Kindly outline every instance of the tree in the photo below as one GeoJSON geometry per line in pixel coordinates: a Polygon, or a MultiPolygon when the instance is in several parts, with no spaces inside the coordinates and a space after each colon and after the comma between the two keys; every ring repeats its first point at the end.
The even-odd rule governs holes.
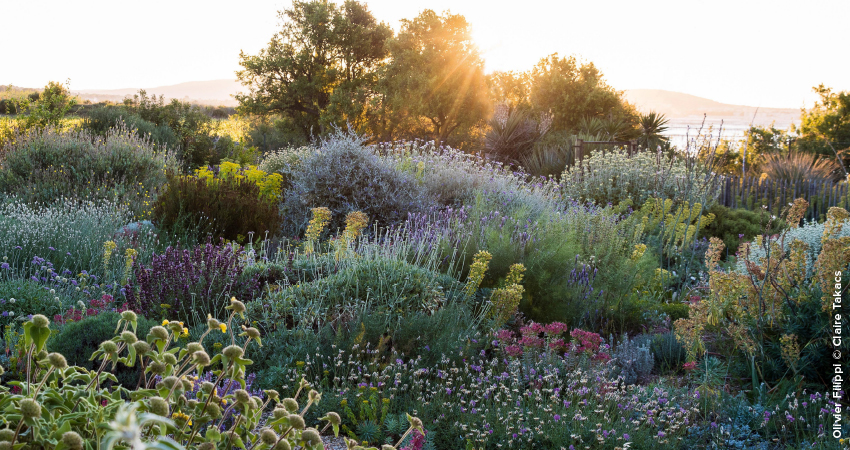
{"type": "Polygon", "coordinates": [[[68,111],[78,103],[77,98],[71,95],[68,80],[64,85],[50,80],[43,92],[31,94],[25,99],[16,101],[15,110],[22,112],[21,120],[22,126],[26,129],[33,127],[58,126],[68,111]]]}
{"type": "Polygon", "coordinates": [[[796,142],[798,150],[835,158],[845,171],[850,162],[850,92],[844,91],[836,93],[822,84],[812,89],[820,95],[820,102],[816,102],[812,109],[801,113],[800,137],[796,142]]]}
{"type": "Polygon", "coordinates": [[[654,150],[659,146],[666,147],[670,139],[662,134],[667,130],[669,121],[664,114],[661,114],[651,110],[648,114],[640,114],[639,121],[639,126],[640,136],[637,141],[642,148],[654,150]]]}
{"type": "Polygon", "coordinates": [[[483,62],[470,34],[470,26],[463,16],[445,13],[441,17],[431,10],[426,10],[412,20],[402,20],[402,31],[388,43],[392,59],[384,72],[383,83],[389,108],[394,116],[395,124],[388,124],[387,128],[397,134],[417,134],[424,131],[437,141],[446,142],[452,135],[481,124],[489,109],[486,79],[483,72],[483,62]]]}
{"type": "Polygon", "coordinates": [[[576,130],[581,120],[593,117],[624,120],[634,125],[638,116],[634,108],[624,100],[620,91],[616,91],[605,82],[602,74],[593,63],[579,63],[575,57],[560,57],[556,53],[542,59],[530,72],[530,99],[535,108],[542,112],[551,112],[553,116],[552,129],[558,131],[564,130],[569,131],[576,130]]]}
{"type": "Polygon", "coordinates": [[[487,76],[487,78],[490,94],[490,98],[493,104],[505,103],[512,108],[523,110],[527,110],[531,108],[529,100],[529,72],[495,71],[487,76]]]}
{"type": "Polygon", "coordinates": [[[340,7],[326,0],[299,1],[295,0],[291,8],[280,12],[279,16],[283,22],[282,28],[257,55],[240,54],[240,65],[244,68],[236,73],[238,78],[249,89],[249,93],[236,95],[242,112],[263,114],[280,113],[289,116],[307,137],[312,133],[327,131],[330,124],[341,125],[351,123],[357,128],[365,122],[365,108],[376,80],[375,70],[385,59],[387,55],[385,42],[393,33],[386,24],[377,22],[364,4],[349,0],[340,7]]]}

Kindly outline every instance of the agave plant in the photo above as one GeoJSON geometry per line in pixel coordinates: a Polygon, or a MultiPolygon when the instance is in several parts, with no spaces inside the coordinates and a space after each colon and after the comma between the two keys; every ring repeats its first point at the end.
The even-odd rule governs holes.
{"type": "Polygon", "coordinates": [[[839,167],[832,161],[812,154],[795,152],[790,154],[768,154],[760,166],[761,171],[771,179],[792,182],[809,182],[813,181],[820,182],[833,180],[842,175],[839,167]]]}

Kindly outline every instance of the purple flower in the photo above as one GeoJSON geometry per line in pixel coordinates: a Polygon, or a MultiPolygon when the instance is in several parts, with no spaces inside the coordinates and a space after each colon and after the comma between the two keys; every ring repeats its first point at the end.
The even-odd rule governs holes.
{"type": "Polygon", "coordinates": [[[560,421],[561,417],[559,414],[555,414],[554,417],[553,417],[556,422],[560,421]]]}
{"type": "Polygon", "coordinates": [[[664,438],[666,435],[663,431],[659,431],[657,435],[658,435],[659,438],[664,438]]]}
{"type": "Polygon", "coordinates": [[[625,441],[629,441],[630,439],[630,435],[628,434],[623,434],[623,438],[625,441]]]}
{"type": "Polygon", "coordinates": [[[5,263],[0,264],[0,269],[8,270],[10,267],[10,265],[9,264],[4,262],[5,263]]]}

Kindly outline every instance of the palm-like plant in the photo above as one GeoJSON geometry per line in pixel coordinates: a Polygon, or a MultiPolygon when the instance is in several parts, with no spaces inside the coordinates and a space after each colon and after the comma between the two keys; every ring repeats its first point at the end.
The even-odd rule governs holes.
{"type": "Polygon", "coordinates": [[[509,107],[504,104],[499,104],[496,108],[493,118],[489,122],[490,128],[485,137],[485,144],[487,151],[500,159],[509,162],[518,162],[530,154],[535,143],[546,134],[551,123],[551,118],[547,116],[538,121],[531,118],[525,111],[509,107]]]}
{"type": "Polygon", "coordinates": [[[660,145],[663,145],[670,140],[661,134],[668,130],[668,126],[669,120],[662,114],[651,111],[649,113],[640,115],[639,125],[641,134],[637,141],[642,148],[653,149],[660,145]]]}

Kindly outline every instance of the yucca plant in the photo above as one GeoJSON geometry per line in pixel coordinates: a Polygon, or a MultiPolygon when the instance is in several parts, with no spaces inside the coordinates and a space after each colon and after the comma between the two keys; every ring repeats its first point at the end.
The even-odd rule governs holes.
{"type": "Polygon", "coordinates": [[[819,182],[830,181],[841,175],[839,168],[832,160],[820,158],[813,154],[797,152],[785,155],[777,154],[768,154],[760,166],[762,173],[772,180],[779,180],[791,182],[819,182]]]}
{"type": "Polygon", "coordinates": [[[648,114],[640,114],[639,127],[641,135],[638,139],[639,144],[642,148],[653,149],[670,141],[663,133],[668,130],[668,126],[669,121],[664,114],[657,113],[651,110],[648,114]]]}
{"type": "Polygon", "coordinates": [[[551,122],[551,116],[544,116],[539,121],[530,118],[527,112],[502,104],[497,106],[493,118],[489,121],[490,128],[485,137],[485,146],[488,152],[502,160],[510,162],[519,162],[524,157],[531,154],[534,144],[547,133],[551,122]]]}

